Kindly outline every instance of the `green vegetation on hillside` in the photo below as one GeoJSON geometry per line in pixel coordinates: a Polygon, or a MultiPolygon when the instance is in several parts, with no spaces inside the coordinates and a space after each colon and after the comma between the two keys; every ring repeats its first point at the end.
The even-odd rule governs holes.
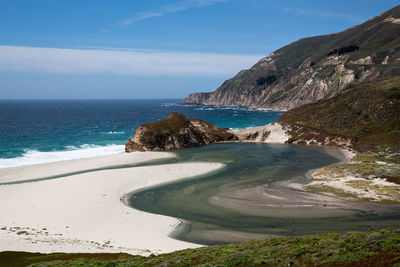
{"type": "Polygon", "coordinates": [[[161,120],[160,120],[156,122],[146,123],[142,126],[146,126],[151,128],[159,132],[164,132],[166,131],[171,133],[172,134],[177,134],[185,125],[189,123],[188,119],[183,115],[179,113],[175,112],[174,112],[165,119],[161,120]]]}
{"type": "Polygon", "coordinates": [[[373,18],[359,25],[347,29],[341,32],[326,35],[304,38],[281,48],[273,53],[277,54],[276,61],[280,63],[278,69],[279,71],[298,67],[308,58],[312,62],[317,63],[326,58],[327,55],[341,55],[346,54],[350,56],[350,60],[353,60],[372,55],[376,58],[376,62],[382,62],[387,55],[391,55],[396,58],[400,56],[400,52],[399,25],[386,22],[386,18],[400,18],[400,6],[396,6],[380,15],[373,18]]]}
{"type": "Polygon", "coordinates": [[[308,139],[307,135],[313,132],[321,132],[321,136],[332,135],[337,135],[347,137],[351,139],[355,149],[362,150],[379,150],[398,151],[400,148],[400,77],[387,80],[363,84],[350,88],[329,99],[323,100],[296,108],[287,112],[280,118],[279,122],[286,124],[293,125],[301,127],[301,130],[292,133],[294,139],[308,139]]]}
{"type": "Polygon", "coordinates": [[[227,141],[233,141],[237,139],[236,136],[225,128],[220,128],[209,122],[207,122],[201,119],[188,119],[183,115],[177,112],[172,112],[166,119],[144,124],[138,127],[133,138],[128,140],[124,149],[128,152],[137,151],[162,151],[183,148],[196,147],[216,142],[227,141]]]}
{"type": "Polygon", "coordinates": [[[400,75],[400,24],[394,23],[393,19],[400,19],[400,6],[397,6],[361,24],[336,33],[300,39],[275,51],[267,57],[263,58],[248,70],[241,71],[232,78],[226,81],[213,93],[192,94],[182,101],[185,103],[230,106],[242,106],[286,110],[317,101],[321,99],[326,99],[343,90],[358,83],[376,81],[395,77],[400,75]],[[275,79],[268,81],[268,77],[275,77],[275,79]]]}
{"type": "Polygon", "coordinates": [[[226,130],[226,129],[217,127],[211,123],[200,119],[187,119],[184,115],[177,112],[172,112],[167,118],[156,122],[147,123],[143,124],[143,126],[151,129],[155,132],[162,137],[165,137],[165,134],[171,135],[176,137],[183,138],[183,133],[180,131],[189,124],[192,123],[202,124],[205,129],[206,127],[208,131],[207,133],[211,135],[212,134],[216,140],[221,141],[234,139],[234,135],[226,130]]]}
{"type": "Polygon", "coordinates": [[[13,266],[17,267],[30,265],[39,267],[48,266],[106,266],[111,267],[124,266],[391,266],[400,263],[400,229],[386,229],[384,230],[371,230],[365,233],[350,232],[342,234],[334,233],[327,233],[323,235],[316,235],[305,237],[295,237],[275,238],[258,241],[249,241],[236,244],[222,245],[184,250],[157,256],[153,255],[146,257],[117,254],[40,254],[17,252],[0,252],[0,266],[13,266]]]}
{"type": "Polygon", "coordinates": [[[350,147],[360,152],[352,161],[331,165],[314,172],[312,182],[304,187],[306,190],[334,194],[341,197],[394,203],[400,202],[400,77],[391,79],[361,84],[340,92],[333,97],[293,109],[285,113],[278,121],[290,128],[291,137],[288,142],[315,142],[327,145],[342,146],[350,147]]]}

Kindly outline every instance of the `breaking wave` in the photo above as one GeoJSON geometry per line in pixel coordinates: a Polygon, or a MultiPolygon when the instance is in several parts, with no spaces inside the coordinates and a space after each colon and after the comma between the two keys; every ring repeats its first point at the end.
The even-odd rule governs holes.
{"type": "Polygon", "coordinates": [[[124,152],[124,145],[117,145],[113,144],[104,146],[86,144],[79,146],[67,146],[66,150],[45,152],[36,150],[25,150],[23,155],[19,157],[11,158],[0,158],[0,168],[13,167],[29,165],[60,161],[93,157],[100,156],[122,153],[124,152]]]}

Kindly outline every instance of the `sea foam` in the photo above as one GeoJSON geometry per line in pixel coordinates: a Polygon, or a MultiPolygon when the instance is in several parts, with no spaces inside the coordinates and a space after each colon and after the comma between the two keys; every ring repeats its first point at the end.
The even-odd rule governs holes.
{"type": "Polygon", "coordinates": [[[104,134],[111,135],[120,135],[125,134],[125,132],[119,131],[109,131],[104,134]]]}
{"type": "Polygon", "coordinates": [[[0,158],[0,168],[13,167],[29,165],[44,163],[67,160],[86,158],[109,155],[114,154],[123,153],[125,146],[123,145],[117,145],[113,144],[105,146],[102,146],[85,144],[80,146],[67,146],[66,149],[68,150],[58,151],[54,151],[46,152],[34,150],[25,150],[23,155],[21,157],[9,158],[0,158]]]}

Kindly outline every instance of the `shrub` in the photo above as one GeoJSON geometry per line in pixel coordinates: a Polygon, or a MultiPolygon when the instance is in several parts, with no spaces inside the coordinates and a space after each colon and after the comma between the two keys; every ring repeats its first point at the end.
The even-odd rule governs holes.
{"type": "Polygon", "coordinates": [[[269,75],[271,76],[263,77],[259,78],[256,82],[257,82],[257,84],[261,86],[264,85],[269,85],[275,82],[277,79],[275,75],[269,75]]]}

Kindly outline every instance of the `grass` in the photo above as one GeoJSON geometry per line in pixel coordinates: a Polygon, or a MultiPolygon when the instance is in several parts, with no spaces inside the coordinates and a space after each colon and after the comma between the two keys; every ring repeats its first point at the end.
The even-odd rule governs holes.
{"type": "Polygon", "coordinates": [[[374,229],[364,233],[353,232],[343,233],[329,233],[304,237],[295,237],[275,238],[258,241],[249,241],[235,244],[223,245],[184,250],[170,253],[145,257],[122,254],[45,254],[18,252],[0,252],[0,266],[59,266],[116,266],[228,266],[351,266],[377,266],[382,262],[386,266],[396,263],[400,263],[400,229],[390,229],[378,230],[374,229]]]}
{"type": "MultiPolygon", "coordinates": [[[[400,202],[400,185],[398,177],[400,176],[400,160],[397,154],[389,154],[368,152],[370,153],[361,153],[356,155],[351,162],[347,162],[335,164],[320,169],[313,174],[313,181],[318,183],[305,186],[306,191],[321,192],[334,194],[342,197],[360,199],[359,193],[355,192],[349,192],[326,185],[318,184],[326,181],[337,180],[348,177],[357,177],[353,179],[343,182],[345,186],[376,194],[378,198],[373,200],[394,203],[400,202]],[[385,179],[389,182],[394,183],[391,185],[381,184],[377,178],[385,179]]],[[[366,199],[362,197],[361,199],[366,199]]]]}
{"type": "Polygon", "coordinates": [[[355,156],[351,162],[347,162],[335,164],[323,168],[316,172],[316,176],[329,176],[335,178],[350,176],[367,177],[384,177],[382,178],[392,177],[396,178],[396,177],[400,176],[400,161],[397,157],[397,154],[393,155],[393,157],[388,156],[384,156],[381,154],[370,152],[366,153],[360,153],[355,156]]]}
{"type": "Polygon", "coordinates": [[[328,137],[341,137],[351,140],[352,147],[360,151],[385,151],[388,149],[392,151],[400,151],[400,77],[391,79],[358,85],[339,93],[331,98],[319,101],[315,103],[305,105],[288,111],[278,120],[281,124],[292,126],[293,130],[290,134],[296,139],[302,139],[307,140],[315,138],[322,143],[328,137]]]}

